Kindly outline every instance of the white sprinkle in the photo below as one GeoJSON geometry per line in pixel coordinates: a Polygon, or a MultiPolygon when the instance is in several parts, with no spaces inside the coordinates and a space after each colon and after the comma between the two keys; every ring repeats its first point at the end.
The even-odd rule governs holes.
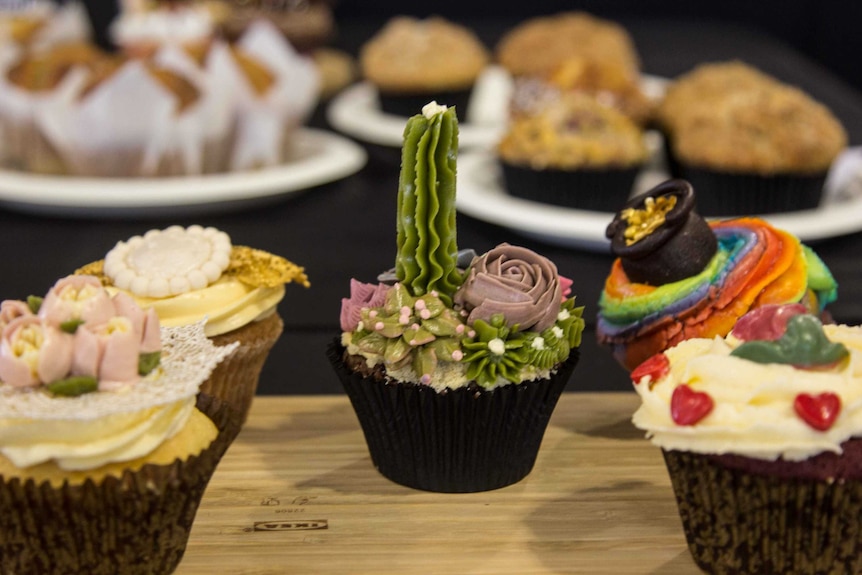
{"type": "Polygon", "coordinates": [[[495,338],[488,342],[488,349],[496,355],[503,355],[505,352],[505,342],[499,338],[495,338]]]}

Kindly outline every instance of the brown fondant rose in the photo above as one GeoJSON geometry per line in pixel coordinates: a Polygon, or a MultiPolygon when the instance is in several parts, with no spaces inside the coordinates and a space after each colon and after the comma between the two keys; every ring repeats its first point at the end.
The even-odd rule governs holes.
{"type": "Polygon", "coordinates": [[[467,323],[472,325],[478,318],[488,322],[494,314],[503,314],[508,326],[519,325],[521,330],[543,331],[554,324],[562,302],[562,290],[556,267],[550,260],[528,249],[503,243],[476,259],[470,265],[466,279],[454,297],[455,302],[469,312],[467,323]]]}

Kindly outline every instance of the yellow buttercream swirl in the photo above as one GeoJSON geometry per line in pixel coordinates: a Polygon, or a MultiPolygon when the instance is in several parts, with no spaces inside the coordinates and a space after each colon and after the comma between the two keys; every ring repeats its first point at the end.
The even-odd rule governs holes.
{"type": "Polygon", "coordinates": [[[646,431],[652,442],[666,450],[678,450],[710,454],[734,454],[770,460],[780,457],[797,462],[825,451],[841,453],[841,442],[862,435],[862,327],[826,325],[823,331],[831,341],[843,343],[850,352],[849,359],[832,370],[822,371],[797,369],[790,365],[760,364],[729,355],[739,342],[733,338],[697,339],[687,340],[664,352],[670,362],[669,374],[655,382],[642,381],[634,386],[643,403],[633,416],[635,426],[646,431]],[[817,431],[804,422],[794,411],[794,400],[799,393],[817,395],[826,392],[840,396],[841,413],[827,431],[817,431]],[[697,392],[706,392],[714,401],[714,409],[694,426],[677,425],[671,418],[670,402],[674,389],[684,382],[697,392]]]}
{"type": "MultiPolygon", "coordinates": [[[[154,307],[162,326],[171,327],[186,325],[206,319],[205,334],[211,337],[229,332],[266,317],[275,312],[277,305],[285,295],[284,284],[294,282],[306,287],[310,285],[303,268],[279,256],[244,246],[233,246],[228,267],[220,278],[206,287],[176,295],[159,298],[139,297],[123,289],[143,308],[154,307]]],[[[103,261],[97,261],[81,268],[76,272],[98,276],[112,294],[122,290],[112,285],[109,278],[103,272],[103,261]]]]}
{"type": "Polygon", "coordinates": [[[195,406],[195,396],[130,413],[117,413],[94,419],[0,419],[0,452],[19,468],[25,468],[52,460],[59,468],[70,471],[94,469],[110,463],[130,461],[147,455],[181,430],[189,418],[195,406]]]}

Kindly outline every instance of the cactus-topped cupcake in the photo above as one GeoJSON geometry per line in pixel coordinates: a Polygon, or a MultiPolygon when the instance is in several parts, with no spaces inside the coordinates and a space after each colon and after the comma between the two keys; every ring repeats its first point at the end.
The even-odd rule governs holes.
{"type": "Polygon", "coordinates": [[[463,492],[493,489],[519,481],[532,469],[547,422],[576,363],[583,325],[582,310],[569,295],[572,282],[560,276],[552,262],[528,249],[502,244],[480,256],[458,250],[456,239],[455,202],[458,125],[454,109],[432,103],[408,121],[405,131],[398,196],[397,252],[394,270],[369,283],[352,280],[350,297],[343,300],[341,315],[342,335],[329,346],[328,355],[351,400],[364,431],[373,462],[383,475],[403,485],[434,491],[463,492]]]}
{"type": "Polygon", "coordinates": [[[738,319],[750,310],[768,304],[803,303],[811,313],[820,314],[837,296],[837,284],[826,266],[816,254],[790,233],[777,229],[762,219],[747,217],[706,223],[696,212],[693,188],[685,180],[670,180],[629,201],[606,229],[616,256],[599,302],[597,333],[599,342],[609,347],[622,365],[629,371],[654,354],[692,337],[708,338],[727,335],[738,319]]]}

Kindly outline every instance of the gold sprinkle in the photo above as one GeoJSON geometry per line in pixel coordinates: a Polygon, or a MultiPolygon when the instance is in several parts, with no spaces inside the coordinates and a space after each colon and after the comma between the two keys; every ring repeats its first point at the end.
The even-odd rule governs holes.
{"type": "Polygon", "coordinates": [[[620,216],[629,224],[624,233],[627,247],[632,245],[648,236],[665,223],[666,215],[675,207],[677,200],[676,195],[667,195],[656,198],[649,197],[645,200],[643,209],[629,208],[622,211],[620,216]]]}
{"type": "Polygon", "coordinates": [[[231,253],[230,263],[224,273],[235,277],[240,281],[246,284],[257,287],[275,287],[283,284],[295,282],[309,288],[310,283],[302,267],[295,264],[282,257],[263,251],[244,246],[234,246],[231,253]]]}
{"type": "Polygon", "coordinates": [[[97,277],[104,286],[108,286],[113,285],[111,281],[104,273],[104,260],[99,260],[88,264],[74,271],[76,275],[89,275],[97,277]]]}

